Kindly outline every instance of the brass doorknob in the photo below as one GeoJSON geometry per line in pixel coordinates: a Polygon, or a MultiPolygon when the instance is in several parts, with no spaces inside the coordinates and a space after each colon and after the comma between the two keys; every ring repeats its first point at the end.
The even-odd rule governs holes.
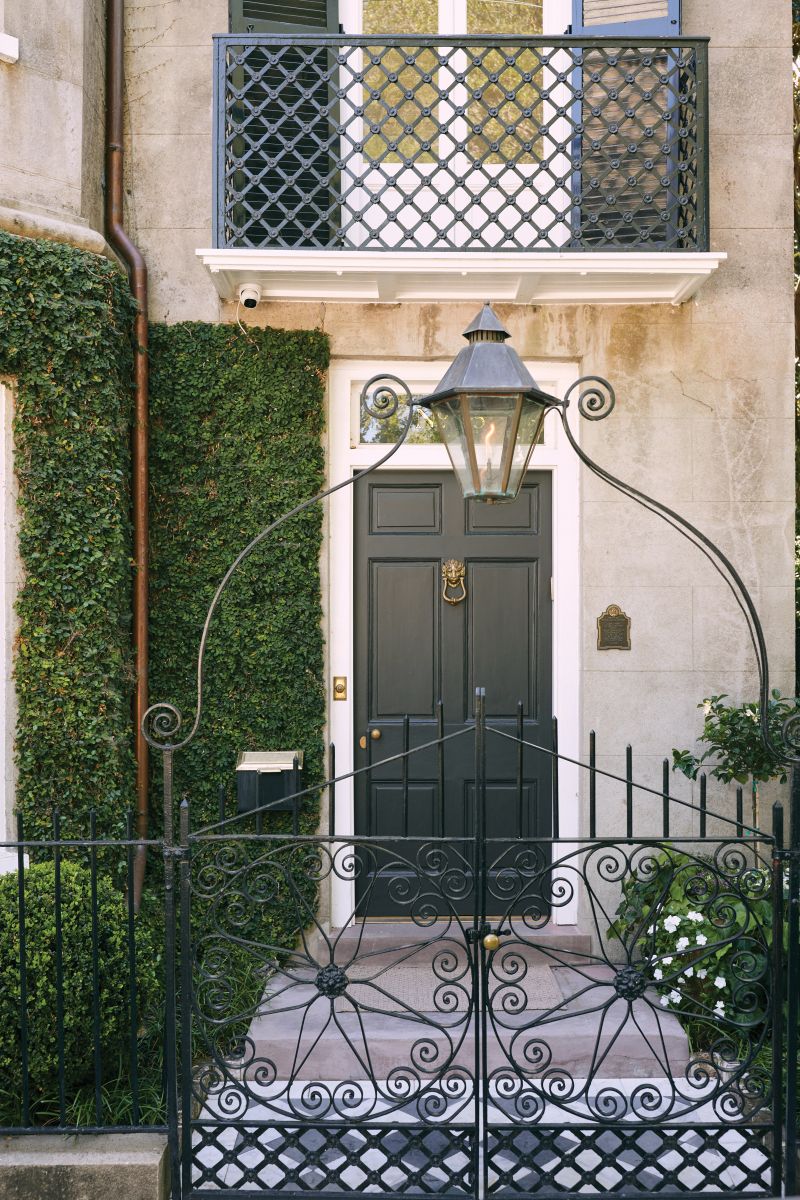
{"type": "Polygon", "coordinates": [[[491,952],[496,951],[500,945],[500,939],[495,933],[489,933],[483,939],[483,946],[486,951],[491,952]]]}
{"type": "MultiPolygon", "coordinates": [[[[381,740],[382,734],[380,729],[375,728],[370,731],[369,737],[374,741],[381,740]]],[[[359,740],[359,746],[363,751],[367,748],[367,735],[362,735],[359,740]]]]}

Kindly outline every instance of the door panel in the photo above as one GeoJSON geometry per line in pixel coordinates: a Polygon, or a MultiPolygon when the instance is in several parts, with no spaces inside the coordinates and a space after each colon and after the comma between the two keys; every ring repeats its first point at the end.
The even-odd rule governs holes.
{"type": "Polygon", "coordinates": [[[466,708],[477,687],[485,687],[487,696],[486,705],[487,716],[516,719],[517,704],[522,701],[526,718],[536,719],[536,670],[538,571],[537,562],[500,562],[488,560],[469,564],[467,589],[472,601],[468,610],[467,657],[468,662],[466,708]]]}
{"type": "Polygon", "coordinates": [[[378,561],[370,563],[369,634],[370,713],[373,720],[397,718],[407,714],[417,717],[433,717],[438,696],[439,631],[438,616],[438,561],[378,561]]]}
{"type": "MultiPolygon", "coordinates": [[[[548,748],[552,747],[551,654],[551,481],[549,473],[530,473],[515,504],[491,506],[465,501],[451,473],[384,472],[356,488],[355,519],[356,767],[374,766],[356,781],[356,833],[363,836],[470,838],[474,828],[474,746],[469,737],[412,754],[405,762],[380,763],[438,738],[473,727],[474,689],[485,687],[490,724],[548,748]],[[466,595],[449,603],[442,595],[442,563],[450,558],[464,563],[466,595]],[[366,734],[366,749],[357,743],[366,734]]],[[[487,833],[497,840],[549,835],[552,828],[550,755],[490,737],[487,747],[487,833]]],[[[403,913],[388,878],[377,881],[368,871],[359,882],[362,896],[371,885],[370,915],[403,913]]],[[[419,845],[388,844],[388,855],[413,857],[419,845]]]]}

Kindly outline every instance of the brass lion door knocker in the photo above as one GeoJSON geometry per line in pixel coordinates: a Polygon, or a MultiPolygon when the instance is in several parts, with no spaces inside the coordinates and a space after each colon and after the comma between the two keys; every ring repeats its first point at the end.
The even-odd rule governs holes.
{"type": "Polygon", "coordinates": [[[455,605],[460,603],[466,598],[465,575],[465,564],[461,561],[453,559],[444,562],[441,569],[443,582],[442,597],[448,604],[455,605]],[[447,594],[460,588],[460,594],[447,594]]]}

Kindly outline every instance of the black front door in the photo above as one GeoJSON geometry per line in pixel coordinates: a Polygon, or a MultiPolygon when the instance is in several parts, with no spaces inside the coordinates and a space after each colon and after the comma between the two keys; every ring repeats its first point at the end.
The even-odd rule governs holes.
{"type": "MultiPolygon", "coordinates": [[[[531,472],[514,504],[492,506],[464,500],[452,473],[382,472],[356,486],[355,521],[356,767],[364,767],[472,725],[475,688],[485,687],[488,724],[548,748],[552,745],[551,480],[549,473],[531,472]],[[458,564],[447,587],[442,567],[450,561],[458,564]]],[[[473,738],[464,738],[410,757],[405,772],[402,760],[357,777],[355,833],[363,836],[461,839],[473,834],[474,782],[473,738]]],[[[497,839],[548,837],[552,831],[550,755],[490,738],[487,761],[487,835],[497,839]]],[[[370,915],[408,915],[387,878],[371,879],[367,871],[360,880],[361,894],[371,886],[370,915]]]]}

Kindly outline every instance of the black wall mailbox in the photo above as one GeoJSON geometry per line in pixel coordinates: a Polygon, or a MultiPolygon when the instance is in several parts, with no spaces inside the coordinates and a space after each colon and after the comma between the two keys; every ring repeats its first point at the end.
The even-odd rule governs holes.
{"type": "Polygon", "coordinates": [[[291,798],[302,786],[300,781],[303,764],[303,751],[262,752],[258,751],[240,752],[236,767],[237,793],[237,809],[239,813],[265,808],[269,811],[294,811],[295,803],[291,798]]]}

